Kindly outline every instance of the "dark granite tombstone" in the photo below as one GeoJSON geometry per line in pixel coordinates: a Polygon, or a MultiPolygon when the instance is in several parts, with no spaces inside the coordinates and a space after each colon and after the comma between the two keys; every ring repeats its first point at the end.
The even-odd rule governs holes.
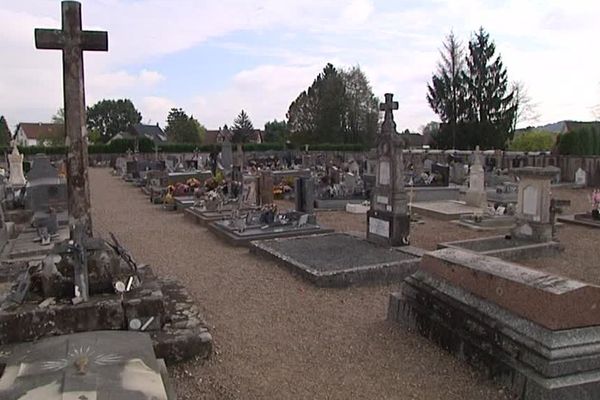
{"type": "Polygon", "coordinates": [[[25,208],[36,213],[41,212],[43,213],[48,212],[50,207],[58,211],[66,211],[67,207],[67,189],[65,177],[60,177],[56,168],[52,166],[49,160],[46,156],[38,156],[34,158],[32,167],[27,176],[28,182],[26,186],[25,197],[25,208]]]}
{"type": "Polygon", "coordinates": [[[295,181],[295,207],[296,211],[300,212],[309,213],[313,213],[314,209],[314,185],[313,181],[311,177],[298,177],[295,181]]]}
{"type": "Polygon", "coordinates": [[[409,241],[410,217],[408,212],[407,197],[404,187],[403,145],[399,136],[396,131],[396,125],[393,119],[393,110],[398,109],[398,103],[393,101],[393,95],[388,93],[385,97],[386,101],[380,105],[380,109],[386,112],[380,134],[378,138],[377,153],[376,183],[372,191],[371,209],[367,213],[367,240],[376,243],[391,246],[407,245],[409,241]]]}

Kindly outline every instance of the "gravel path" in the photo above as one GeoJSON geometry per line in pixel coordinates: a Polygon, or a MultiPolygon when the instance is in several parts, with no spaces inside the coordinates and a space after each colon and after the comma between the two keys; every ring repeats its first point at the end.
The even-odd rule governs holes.
{"type": "MultiPolygon", "coordinates": [[[[421,337],[385,320],[388,294],[400,286],[395,284],[345,289],[318,289],[269,262],[255,258],[245,250],[226,246],[206,230],[186,220],[182,215],[164,211],[152,205],[140,191],[110,175],[107,169],[90,169],[94,229],[103,235],[113,231],[140,262],[150,263],[159,274],[174,276],[184,283],[197,302],[209,324],[216,346],[215,356],[208,362],[189,362],[169,368],[180,399],[457,399],[508,399],[502,390],[467,366],[421,337]]],[[[425,219],[425,224],[416,226],[412,236],[414,244],[433,249],[438,241],[474,237],[479,234],[448,224],[425,219]]],[[[319,214],[319,222],[342,231],[365,231],[365,217],[331,212],[319,214]]]]}

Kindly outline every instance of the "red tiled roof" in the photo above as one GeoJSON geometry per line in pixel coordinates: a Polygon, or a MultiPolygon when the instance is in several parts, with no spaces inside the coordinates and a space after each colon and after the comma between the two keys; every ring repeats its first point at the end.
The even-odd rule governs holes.
{"type": "Polygon", "coordinates": [[[35,139],[58,138],[65,136],[64,124],[44,123],[20,123],[17,128],[17,130],[22,129],[28,139],[35,139]]]}

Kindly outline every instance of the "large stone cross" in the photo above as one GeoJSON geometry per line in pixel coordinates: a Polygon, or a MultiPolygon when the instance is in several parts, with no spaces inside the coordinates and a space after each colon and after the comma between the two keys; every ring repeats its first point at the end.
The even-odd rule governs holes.
{"type": "Polygon", "coordinates": [[[81,6],[79,2],[71,1],[62,1],[62,29],[35,29],[35,40],[36,48],[62,50],[63,62],[64,109],[65,119],[66,143],[68,150],[67,165],[68,204],[71,230],[75,225],[83,225],[86,232],[91,236],[92,232],[92,225],[90,207],[90,197],[88,177],[88,158],[83,63],[83,50],[108,51],[108,39],[107,32],[95,31],[82,31],[81,6]]]}
{"type": "Polygon", "coordinates": [[[382,126],[382,134],[389,134],[396,133],[396,125],[393,118],[393,110],[398,110],[399,106],[398,102],[393,101],[393,94],[389,93],[385,93],[385,102],[380,104],[380,110],[385,112],[384,116],[384,120],[382,126]]]}

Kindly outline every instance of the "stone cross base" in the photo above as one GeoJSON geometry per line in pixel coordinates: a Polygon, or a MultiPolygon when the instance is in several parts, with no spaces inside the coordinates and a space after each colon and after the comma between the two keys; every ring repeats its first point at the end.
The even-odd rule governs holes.
{"type": "Polygon", "coordinates": [[[517,218],[516,223],[516,227],[511,230],[512,238],[530,240],[541,243],[548,242],[553,240],[552,225],[551,223],[543,223],[530,221],[522,218],[517,218]]]}

